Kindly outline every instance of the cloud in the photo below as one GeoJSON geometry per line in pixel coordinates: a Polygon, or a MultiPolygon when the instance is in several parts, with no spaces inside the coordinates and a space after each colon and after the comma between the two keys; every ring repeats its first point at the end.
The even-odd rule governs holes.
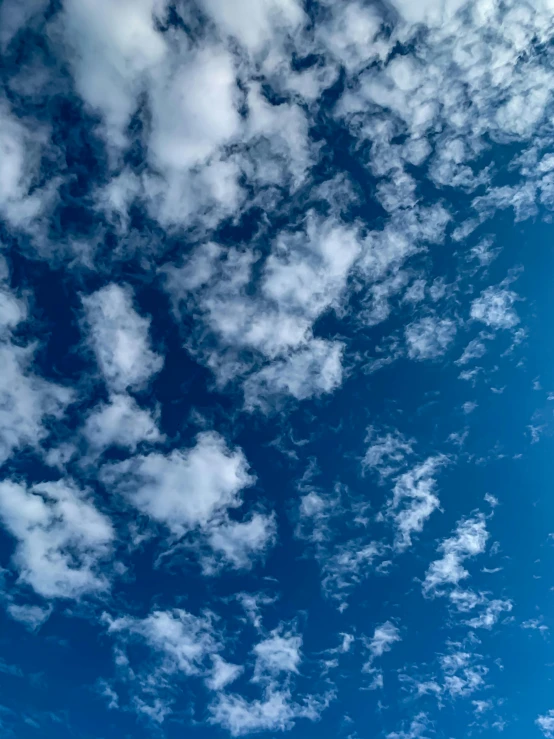
{"type": "Polygon", "coordinates": [[[69,480],[62,480],[55,482],[43,482],[30,487],[11,481],[0,482],[0,519],[7,530],[16,540],[16,548],[12,560],[13,566],[19,571],[19,582],[30,585],[36,593],[46,598],[79,598],[84,595],[101,593],[109,589],[109,580],[106,573],[102,572],[102,566],[111,554],[115,536],[113,528],[108,518],[95,507],[90,497],[69,480]]]}
{"type": "Polygon", "coordinates": [[[237,376],[243,380],[246,408],[268,410],[281,396],[291,396],[300,400],[334,391],[342,382],[343,343],[313,335],[313,324],[327,311],[339,308],[348,280],[362,249],[358,225],[346,226],[333,217],[327,218],[310,213],[302,225],[280,233],[271,246],[271,251],[263,263],[258,265],[259,256],[247,250],[224,249],[210,242],[195,249],[180,268],[167,266],[167,288],[177,306],[188,311],[191,305],[197,305],[211,340],[207,341],[205,330],[199,332],[196,353],[213,370],[222,387],[237,376]],[[245,289],[252,279],[255,290],[245,289]],[[254,282],[254,267],[261,276],[254,282]]]}
{"type": "Polygon", "coordinates": [[[51,200],[56,186],[56,179],[51,180],[50,185],[42,189],[37,186],[39,172],[41,148],[46,142],[46,133],[39,124],[35,124],[32,133],[12,112],[4,101],[0,98],[0,215],[14,228],[31,232],[51,200]]]}
{"type": "Polygon", "coordinates": [[[480,615],[469,620],[465,623],[471,628],[478,629],[478,628],[491,629],[497,622],[503,612],[510,612],[514,606],[511,600],[493,599],[486,603],[485,609],[483,611],[480,615]]]}
{"type": "Polygon", "coordinates": [[[401,640],[399,629],[391,621],[387,621],[375,628],[373,637],[367,642],[367,646],[373,659],[382,656],[385,652],[390,651],[394,643],[401,640]]]}
{"type": "Polygon", "coordinates": [[[230,450],[221,436],[213,432],[204,432],[198,435],[194,446],[184,451],[174,450],[166,455],[155,452],[130,458],[123,461],[105,465],[101,472],[102,481],[127,498],[132,505],[155,521],[164,525],[176,536],[182,536],[185,532],[198,527],[206,526],[219,514],[230,508],[241,506],[240,491],[254,482],[254,478],[248,473],[248,464],[241,449],[230,450]]]}
{"type": "Polygon", "coordinates": [[[68,388],[50,382],[33,373],[30,369],[34,355],[34,346],[24,348],[7,342],[0,344],[0,365],[2,369],[0,376],[0,445],[0,464],[8,460],[13,451],[24,446],[37,447],[48,435],[48,430],[45,424],[45,420],[61,418],[66,408],[74,398],[74,392],[68,388]]]}
{"type": "Polygon", "coordinates": [[[118,393],[129,388],[139,389],[148,383],[151,377],[159,372],[163,365],[163,358],[151,350],[149,344],[149,332],[150,320],[139,315],[134,309],[132,291],[127,287],[111,284],[83,299],[90,331],[90,340],[94,349],[100,368],[109,387],[118,393]]]}
{"type": "Polygon", "coordinates": [[[108,632],[113,635],[120,635],[125,639],[130,637],[142,639],[152,651],[155,658],[159,661],[158,668],[162,674],[171,675],[182,673],[186,676],[200,675],[204,670],[204,661],[219,648],[219,643],[214,633],[211,619],[207,616],[197,616],[178,608],[167,611],[155,610],[143,619],[127,616],[116,618],[105,617],[108,627],[108,632]]]}
{"type": "Polygon", "coordinates": [[[18,604],[13,602],[8,605],[6,610],[11,618],[21,623],[31,631],[37,630],[49,617],[52,611],[51,606],[43,607],[36,605],[18,604]]]}
{"type": "Polygon", "coordinates": [[[230,732],[231,736],[243,736],[251,733],[283,731],[292,729],[298,719],[304,718],[313,721],[318,720],[322,711],[326,707],[326,703],[312,698],[300,703],[293,700],[290,691],[286,690],[269,690],[262,700],[256,699],[249,701],[242,696],[221,694],[210,706],[211,722],[220,726],[230,732]]]}
{"type": "MultiPolygon", "coordinates": [[[[246,522],[232,521],[216,522],[211,528],[208,535],[208,542],[212,551],[216,556],[220,555],[225,561],[238,569],[248,569],[252,566],[254,559],[261,556],[275,543],[277,532],[275,516],[256,512],[246,522]]],[[[208,558],[203,567],[209,570],[214,567],[213,559],[208,558]]]]}
{"type": "Polygon", "coordinates": [[[438,358],[446,352],[454,340],[456,329],[454,321],[447,319],[440,319],[429,316],[423,318],[408,325],[405,330],[407,349],[409,358],[417,360],[425,360],[438,358]]]}
{"type": "Polygon", "coordinates": [[[284,35],[288,32],[293,31],[306,20],[301,6],[294,0],[244,0],[231,10],[225,0],[202,0],[202,5],[221,29],[228,34],[236,39],[253,54],[261,52],[268,42],[278,43],[280,34],[284,35]]]}
{"type": "Polygon", "coordinates": [[[473,319],[477,320],[494,329],[510,329],[516,326],[519,322],[519,318],[513,307],[518,297],[517,294],[511,291],[494,287],[489,287],[482,292],[479,298],[475,299],[471,305],[470,315],[473,319]]]}
{"type": "Polygon", "coordinates": [[[367,577],[375,568],[376,560],[383,555],[384,548],[380,541],[374,541],[372,537],[373,532],[367,532],[367,516],[368,504],[367,500],[350,497],[348,489],[337,486],[332,493],[315,490],[308,486],[307,491],[300,500],[296,536],[311,543],[321,571],[321,583],[324,594],[336,601],[340,609],[346,608],[348,597],[354,588],[367,577]],[[347,522],[347,531],[343,529],[347,522]]]}
{"type": "Polygon", "coordinates": [[[547,739],[551,739],[551,737],[554,737],[554,710],[549,710],[547,714],[543,715],[539,715],[535,722],[542,732],[547,739]]]}
{"type": "Polygon", "coordinates": [[[101,450],[113,445],[122,446],[134,451],[140,442],[156,443],[164,439],[157,426],[155,420],[149,412],[140,408],[132,397],[122,394],[116,394],[111,396],[109,403],[98,406],[88,415],[83,428],[83,434],[94,450],[101,450]]]}
{"type": "Polygon", "coordinates": [[[298,674],[298,670],[302,657],[301,653],[302,639],[299,635],[282,629],[278,629],[273,631],[269,637],[255,645],[253,651],[256,658],[253,681],[258,682],[272,681],[282,673],[291,673],[298,674]]]}
{"type": "Polygon", "coordinates": [[[206,685],[210,690],[218,692],[225,688],[233,682],[240,676],[244,669],[242,666],[233,664],[226,662],[220,655],[216,654],[212,656],[212,669],[210,675],[206,680],[206,685]]]}
{"type": "Polygon", "coordinates": [[[388,507],[388,514],[395,523],[395,548],[401,552],[412,544],[412,536],[422,531],[426,521],[439,506],[439,500],[435,492],[436,486],[435,474],[446,464],[447,460],[444,456],[433,456],[411,469],[401,474],[396,480],[393,492],[393,498],[388,507]]]}
{"type": "Polygon", "coordinates": [[[433,725],[427,714],[420,712],[412,720],[408,728],[399,732],[392,732],[387,735],[387,739],[416,739],[433,730],[432,727],[433,725]]]}
{"type": "Polygon", "coordinates": [[[289,395],[299,400],[330,393],[341,385],[343,376],[342,363],[343,345],[338,342],[332,342],[314,338],[305,349],[301,349],[284,360],[277,360],[251,375],[245,382],[244,390],[246,407],[252,410],[256,408],[269,409],[271,400],[283,395],[289,395]]]}
{"type": "Polygon", "coordinates": [[[399,432],[395,431],[379,434],[375,428],[370,427],[366,441],[371,442],[365,454],[362,464],[364,468],[374,469],[383,480],[398,472],[404,465],[407,457],[413,454],[413,440],[407,438],[399,432]]]}
{"type": "Polygon", "coordinates": [[[468,577],[469,573],[463,566],[463,562],[468,559],[484,552],[489,534],[486,529],[486,522],[484,516],[480,514],[476,517],[460,521],[457,526],[455,535],[444,540],[440,545],[440,549],[443,553],[443,557],[433,562],[427,571],[423,585],[424,593],[430,595],[442,595],[441,587],[448,586],[456,587],[460,581],[468,577]]]}
{"type": "Polygon", "coordinates": [[[60,28],[78,92],[90,107],[101,112],[104,118],[108,142],[114,146],[122,146],[125,142],[126,128],[138,102],[138,96],[148,82],[149,77],[162,63],[167,52],[166,43],[162,34],[156,28],[156,20],[163,17],[166,3],[155,0],[125,1],[121,3],[111,0],[102,0],[98,3],[76,0],[67,0],[60,19],[60,28]]]}

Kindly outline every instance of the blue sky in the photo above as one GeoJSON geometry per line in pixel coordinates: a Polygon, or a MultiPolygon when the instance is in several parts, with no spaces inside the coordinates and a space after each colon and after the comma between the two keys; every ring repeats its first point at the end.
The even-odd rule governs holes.
{"type": "Polygon", "coordinates": [[[441,0],[319,0],[5,0],[0,6],[0,703],[0,736],[92,739],[277,736],[355,739],[458,739],[469,736],[554,738],[551,634],[554,509],[551,496],[554,392],[552,219],[554,214],[553,64],[554,6],[553,1],[441,0]]]}

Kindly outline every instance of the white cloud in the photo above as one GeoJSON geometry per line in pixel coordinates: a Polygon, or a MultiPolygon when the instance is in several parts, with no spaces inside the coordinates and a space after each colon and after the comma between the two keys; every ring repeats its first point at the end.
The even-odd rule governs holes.
{"type": "Polygon", "coordinates": [[[454,536],[446,539],[442,542],[439,548],[443,553],[443,558],[432,562],[426,574],[423,586],[424,593],[434,595],[441,594],[441,588],[448,586],[456,587],[460,581],[468,577],[469,573],[463,566],[463,562],[467,559],[478,555],[484,552],[489,534],[486,529],[486,522],[484,516],[480,515],[474,518],[464,519],[458,523],[454,536]]]}
{"type": "Polygon", "coordinates": [[[132,637],[138,637],[144,640],[153,653],[158,663],[157,667],[161,674],[170,675],[181,673],[187,676],[200,675],[205,671],[205,660],[219,650],[219,643],[213,631],[212,619],[208,616],[196,616],[183,609],[176,608],[168,611],[155,610],[143,619],[127,616],[113,619],[105,615],[109,633],[121,636],[125,639],[132,637]]]}
{"type": "Polygon", "coordinates": [[[480,628],[491,629],[497,622],[503,612],[510,612],[514,606],[510,600],[494,599],[487,602],[484,610],[480,615],[469,620],[465,623],[470,627],[475,629],[480,628]]]}
{"type": "Polygon", "coordinates": [[[216,654],[212,656],[212,668],[209,676],[206,680],[206,684],[209,689],[213,691],[219,691],[225,688],[237,679],[242,673],[244,668],[239,665],[232,664],[225,661],[220,655],[216,654]]]}
{"type": "Polygon", "coordinates": [[[305,16],[299,4],[294,0],[240,0],[231,7],[225,0],[202,0],[202,4],[221,29],[241,42],[250,52],[255,53],[261,51],[264,46],[271,41],[275,44],[275,36],[286,31],[294,31],[304,20],[305,16]]]}
{"type": "Polygon", "coordinates": [[[369,468],[376,471],[380,477],[384,479],[399,471],[405,463],[407,457],[413,453],[413,440],[407,438],[398,431],[390,432],[379,434],[375,428],[369,427],[366,441],[371,442],[362,461],[363,468],[369,468]]]}
{"type": "Polygon", "coordinates": [[[151,90],[153,114],[149,151],[155,165],[167,172],[184,172],[212,156],[220,146],[228,142],[239,133],[238,90],[236,83],[236,75],[231,54],[222,47],[206,45],[205,47],[176,58],[175,68],[164,78],[157,79],[151,90]]]}
{"type": "Polygon", "coordinates": [[[289,690],[269,690],[262,700],[256,699],[249,701],[241,696],[220,694],[217,699],[210,707],[211,717],[211,722],[220,725],[234,736],[241,736],[252,733],[281,731],[290,730],[299,718],[304,718],[314,721],[318,719],[324,706],[314,700],[310,700],[300,703],[294,701],[289,690]]]}
{"type": "Polygon", "coordinates": [[[108,404],[102,404],[94,409],[88,416],[83,427],[83,435],[95,450],[101,450],[112,445],[122,446],[134,451],[139,443],[144,441],[151,443],[162,441],[164,437],[160,432],[153,417],[149,411],[141,409],[132,397],[122,394],[112,395],[108,404]]]}
{"type": "Polygon", "coordinates": [[[78,598],[83,595],[101,593],[109,588],[109,580],[102,570],[102,564],[112,552],[114,533],[110,520],[96,508],[90,497],[77,488],[72,482],[61,480],[57,482],[43,482],[30,487],[11,481],[0,482],[0,521],[17,542],[12,561],[14,566],[19,572],[19,581],[29,585],[40,595],[46,598],[78,598]]]}
{"type": "Polygon", "coordinates": [[[56,184],[55,177],[51,182],[50,186],[42,190],[32,186],[37,184],[39,171],[41,147],[46,141],[45,133],[38,123],[31,133],[0,98],[0,213],[12,227],[30,230],[43,212],[50,200],[56,184]]]}
{"type": "Polygon", "coordinates": [[[167,288],[177,306],[187,310],[196,303],[211,337],[207,342],[205,327],[199,328],[197,353],[215,373],[220,385],[239,379],[243,380],[246,408],[270,409],[282,396],[291,396],[299,400],[331,392],[342,383],[342,343],[313,336],[312,329],[315,322],[325,311],[338,309],[345,293],[349,276],[354,269],[362,248],[357,225],[347,227],[335,218],[324,218],[311,212],[302,227],[281,232],[274,240],[265,263],[257,264],[259,257],[253,251],[223,248],[212,243],[205,244],[193,251],[180,268],[167,267],[167,288]],[[254,278],[254,267],[261,274],[254,290],[246,290],[254,278]],[[245,350],[254,351],[257,355],[247,360],[245,350]],[[214,351],[214,338],[218,344],[214,351]]]}
{"type": "Polygon", "coordinates": [[[27,628],[32,631],[37,630],[49,617],[52,611],[51,606],[43,607],[35,605],[18,604],[13,602],[8,605],[6,610],[12,619],[21,623],[27,628]]]}
{"type": "Polygon", "coordinates": [[[387,739],[418,739],[431,731],[433,725],[426,713],[420,712],[412,719],[408,728],[399,732],[392,732],[387,735],[387,739]]]}
{"type": "Polygon", "coordinates": [[[516,293],[505,289],[493,287],[489,287],[482,292],[479,298],[475,299],[471,306],[470,314],[472,318],[481,322],[494,329],[510,329],[516,326],[519,322],[519,318],[513,307],[518,297],[516,293]]]}
{"type": "MultiPolygon", "coordinates": [[[[247,521],[242,522],[229,520],[214,523],[208,534],[208,543],[213,553],[222,557],[228,563],[238,569],[249,569],[252,565],[254,559],[264,554],[274,543],[276,539],[276,524],[274,516],[255,512],[247,521]]],[[[204,565],[205,569],[209,570],[215,566],[212,559],[208,558],[204,565]]]]}
{"type": "Polygon", "coordinates": [[[174,450],[166,455],[154,452],[146,455],[139,455],[120,462],[105,465],[101,472],[102,480],[127,498],[136,508],[156,521],[167,526],[174,535],[181,536],[186,532],[197,527],[205,527],[217,516],[229,508],[235,508],[241,505],[240,491],[255,481],[248,471],[248,464],[241,449],[230,450],[221,436],[212,432],[203,432],[197,436],[196,445],[184,451],[174,450]]]}
{"type": "Polygon", "coordinates": [[[129,288],[111,284],[83,299],[90,331],[90,338],[101,370],[110,388],[119,392],[131,387],[139,388],[145,385],[151,377],[160,371],[163,365],[163,358],[152,351],[149,344],[149,332],[150,320],[139,315],[134,309],[132,292],[129,288]]]}
{"type": "Polygon", "coordinates": [[[366,640],[366,646],[370,654],[370,659],[366,666],[366,670],[368,670],[373,660],[380,657],[386,652],[390,651],[395,643],[401,640],[400,632],[397,626],[390,621],[386,621],[375,628],[373,636],[366,640]]]}
{"type": "Polygon", "coordinates": [[[427,316],[408,325],[405,330],[405,336],[407,345],[408,355],[411,359],[420,360],[434,359],[444,354],[453,342],[456,332],[456,323],[450,319],[443,319],[427,316]]]}
{"type": "Polygon", "coordinates": [[[549,710],[547,714],[541,715],[537,718],[535,722],[540,729],[547,738],[547,739],[551,739],[554,735],[554,710],[549,710]]]}
{"type": "Polygon", "coordinates": [[[109,143],[119,147],[125,143],[126,128],[138,102],[138,96],[145,87],[149,77],[162,63],[167,53],[166,43],[162,34],[156,29],[155,20],[163,16],[166,2],[157,0],[124,0],[120,3],[116,0],[68,0],[64,5],[61,28],[78,91],[87,104],[103,114],[109,143]]]}
{"type": "Polygon", "coordinates": [[[393,518],[396,529],[395,547],[401,551],[410,546],[412,542],[412,536],[422,531],[426,521],[439,506],[439,500],[435,492],[436,486],[435,474],[446,464],[447,458],[440,456],[430,457],[412,469],[399,476],[394,487],[393,498],[388,508],[388,514],[393,518]]]}
{"type": "Polygon", "coordinates": [[[484,678],[488,672],[488,668],[478,662],[479,655],[472,654],[462,651],[453,651],[446,655],[443,655],[440,659],[441,667],[443,671],[443,679],[444,683],[443,688],[452,698],[465,697],[484,687],[485,682],[484,678]]]}
{"type": "Polygon", "coordinates": [[[272,631],[269,637],[255,645],[253,652],[256,658],[253,681],[259,682],[272,681],[282,673],[291,673],[298,674],[298,670],[302,657],[301,651],[302,637],[292,632],[288,632],[283,628],[272,631]]]}
{"type": "Polygon", "coordinates": [[[244,384],[245,404],[248,409],[270,407],[271,400],[287,394],[298,400],[303,400],[310,397],[330,393],[340,386],[342,379],[342,359],[343,347],[342,343],[313,338],[306,347],[293,353],[286,360],[277,360],[267,365],[249,377],[244,384]]]}
{"type": "Polygon", "coordinates": [[[0,464],[8,459],[14,449],[27,445],[35,447],[49,434],[43,422],[49,418],[60,418],[67,406],[73,399],[73,392],[69,389],[45,380],[29,371],[34,354],[33,347],[23,348],[8,343],[0,344],[0,365],[2,369],[0,376],[0,464]]]}

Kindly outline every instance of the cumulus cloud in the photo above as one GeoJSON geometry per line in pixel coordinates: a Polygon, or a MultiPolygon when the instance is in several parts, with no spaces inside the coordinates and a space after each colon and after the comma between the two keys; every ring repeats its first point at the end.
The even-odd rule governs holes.
{"type": "Polygon", "coordinates": [[[516,293],[505,289],[490,287],[483,291],[479,298],[475,299],[471,305],[470,315],[473,319],[477,320],[494,329],[511,329],[519,323],[519,318],[513,307],[518,297],[516,293]]]}
{"type": "Polygon", "coordinates": [[[422,531],[426,521],[439,506],[439,500],[436,494],[436,483],[435,474],[446,464],[447,458],[440,456],[433,456],[400,475],[396,481],[393,492],[393,498],[388,507],[388,515],[392,517],[396,528],[395,546],[400,552],[410,546],[412,542],[412,536],[422,531]]]}
{"type": "Polygon", "coordinates": [[[211,619],[207,616],[196,616],[183,609],[174,609],[169,611],[155,610],[143,619],[126,616],[112,619],[106,616],[109,634],[120,635],[125,639],[136,638],[143,639],[159,662],[159,670],[166,675],[181,673],[187,676],[202,674],[204,660],[218,649],[218,641],[215,635],[211,619]]]}
{"type": "Polygon", "coordinates": [[[90,330],[90,340],[95,352],[97,360],[108,386],[116,392],[120,392],[130,388],[140,389],[149,381],[151,377],[160,371],[163,365],[163,358],[151,350],[149,339],[150,320],[139,315],[134,308],[132,292],[129,288],[115,284],[110,284],[96,292],[83,298],[90,330]]]}
{"type": "Polygon", "coordinates": [[[408,355],[410,359],[421,360],[434,359],[443,355],[452,343],[456,333],[456,326],[453,320],[447,319],[440,319],[429,316],[407,325],[405,332],[408,355]]]}
{"type": "Polygon", "coordinates": [[[213,432],[204,432],[198,435],[195,446],[185,450],[174,450],[166,455],[156,452],[131,458],[104,466],[101,473],[103,481],[123,495],[141,512],[167,527],[174,535],[179,536],[192,529],[208,525],[218,515],[229,508],[235,508],[241,505],[240,491],[255,481],[249,473],[246,459],[241,449],[230,450],[221,436],[213,432]]]}
{"type": "Polygon", "coordinates": [[[390,621],[386,621],[375,628],[373,636],[369,639],[364,639],[365,646],[369,654],[369,658],[362,668],[364,672],[374,675],[373,681],[370,686],[370,689],[382,688],[384,683],[382,670],[377,670],[374,666],[375,660],[379,658],[386,652],[390,651],[395,643],[401,640],[400,631],[396,625],[390,621]]]}
{"type": "Polygon", "coordinates": [[[554,736],[554,710],[549,710],[546,715],[541,715],[537,718],[535,722],[545,736],[549,739],[554,736]]]}
{"type": "MultiPolygon", "coordinates": [[[[227,563],[238,569],[250,569],[255,559],[259,557],[273,545],[276,539],[277,530],[275,516],[256,512],[247,521],[231,521],[217,522],[210,530],[208,536],[208,543],[215,556],[220,557],[227,563]]],[[[213,556],[205,561],[204,566],[208,571],[217,566],[218,559],[214,562],[213,556]]]]}
{"type": "Polygon", "coordinates": [[[75,395],[70,389],[46,380],[33,373],[31,366],[34,356],[34,347],[23,348],[8,342],[0,344],[0,364],[2,368],[0,375],[0,397],[2,401],[0,405],[0,464],[8,459],[13,451],[24,446],[37,447],[48,435],[48,429],[45,423],[48,419],[60,419],[75,395]]]}
{"type": "Polygon", "coordinates": [[[134,451],[141,442],[155,443],[164,439],[157,426],[156,421],[149,411],[141,409],[133,398],[124,394],[112,395],[108,404],[102,404],[91,412],[86,419],[83,429],[83,434],[94,450],[101,450],[112,445],[122,446],[134,451]]]}
{"type": "Polygon", "coordinates": [[[454,536],[448,538],[440,545],[440,549],[443,553],[443,557],[433,562],[427,571],[423,585],[424,592],[428,594],[440,594],[443,587],[448,586],[457,586],[461,580],[467,578],[469,574],[463,566],[463,562],[467,559],[478,555],[484,552],[489,534],[486,529],[486,522],[483,514],[473,518],[462,520],[458,525],[454,536]]]}
{"type": "Polygon", "coordinates": [[[250,701],[239,695],[220,694],[215,702],[210,706],[211,722],[220,726],[230,732],[232,736],[243,736],[251,733],[283,731],[292,729],[298,719],[318,720],[326,705],[326,701],[321,701],[314,698],[309,698],[302,702],[298,702],[293,699],[289,689],[268,691],[263,699],[255,699],[250,701]]]}
{"type": "Polygon", "coordinates": [[[17,540],[12,562],[19,575],[19,582],[31,586],[36,593],[46,598],[78,598],[85,595],[101,593],[109,588],[109,579],[102,566],[111,554],[115,535],[112,525],[108,518],[96,508],[90,496],[82,491],[71,481],[44,482],[28,487],[19,483],[7,480],[0,484],[0,519],[7,531],[17,540]]]}
{"type": "Polygon", "coordinates": [[[259,682],[270,681],[283,673],[297,673],[302,658],[301,651],[302,639],[300,635],[281,629],[275,631],[267,638],[255,645],[253,651],[256,659],[253,680],[259,682]]]}
{"type": "Polygon", "coordinates": [[[4,101],[0,99],[0,214],[13,228],[31,231],[51,200],[56,184],[55,179],[45,188],[38,188],[41,147],[46,141],[45,131],[37,124],[32,134],[28,129],[12,112],[4,101]]]}

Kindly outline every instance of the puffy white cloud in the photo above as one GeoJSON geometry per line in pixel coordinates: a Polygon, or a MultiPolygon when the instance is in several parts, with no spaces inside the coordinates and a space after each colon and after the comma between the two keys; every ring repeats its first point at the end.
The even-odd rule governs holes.
{"type": "Polygon", "coordinates": [[[423,587],[424,592],[431,595],[442,594],[440,589],[446,586],[457,586],[459,582],[470,575],[463,566],[464,561],[485,551],[486,543],[489,535],[486,528],[486,521],[483,515],[479,515],[473,518],[465,519],[458,523],[454,536],[445,539],[439,547],[443,554],[442,558],[431,563],[424,580],[423,587]]]}
{"type": "Polygon", "coordinates": [[[150,320],[139,315],[134,309],[131,289],[115,284],[110,284],[94,293],[83,298],[90,330],[90,340],[94,349],[100,368],[110,388],[119,392],[129,388],[139,388],[145,385],[151,377],[160,371],[163,365],[163,358],[150,349],[149,334],[150,320]]]}
{"type": "Polygon", "coordinates": [[[325,704],[313,699],[309,699],[301,703],[295,702],[289,689],[280,690],[274,689],[267,692],[263,699],[255,699],[250,701],[239,695],[220,694],[217,699],[210,707],[211,717],[211,722],[221,726],[235,736],[243,736],[251,733],[283,731],[291,729],[299,718],[304,718],[314,721],[318,720],[325,704]]]}
{"type": "MultiPolygon", "coordinates": [[[[209,532],[208,537],[209,546],[214,554],[222,558],[236,568],[241,569],[247,569],[251,567],[254,559],[264,553],[276,541],[276,524],[274,516],[256,512],[246,522],[232,521],[216,522],[209,532]]],[[[208,558],[204,566],[209,569],[214,566],[213,559],[208,558]]]]}
{"type": "Polygon", "coordinates": [[[140,637],[152,651],[157,663],[157,668],[162,674],[169,675],[180,673],[189,676],[202,674],[205,668],[204,664],[207,658],[219,649],[219,643],[214,633],[212,619],[208,616],[196,616],[182,609],[155,610],[143,619],[127,616],[113,619],[105,615],[109,633],[122,636],[124,640],[130,637],[140,637]]]}
{"type": "Polygon", "coordinates": [[[513,603],[510,600],[494,599],[487,602],[484,609],[480,615],[466,621],[466,624],[472,628],[477,629],[479,628],[490,629],[496,624],[502,613],[511,611],[513,607],[513,603]]]}
{"type": "MultiPolygon", "coordinates": [[[[248,290],[258,258],[254,252],[231,248],[226,250],[210,242],[195,249],[180,268],[167,267],[167,288],[177,305],[188,310],[192,304],[197,304],[212,339],[205,348],[199,345],[198,353],[214,371],[221,385],[238,378],[244,379],[245,404],[249,409],[270,408],[283,396],[291,396],[299,400],[331,392],[342,383],[342,343],[313,336],[312,325],[325,311],[338,309],[362,249],[357,225],[345,226],[334,218],[324,218],[311,213],[302,227],[281,232],[274,240],[270,253],[262,267],[256,267],[261,273],[255,291],[248,290]],[[245,359],[247,350],[256,352],[256,359],[245,359]],[[215,338],[217,349],[212,345],[215,338]]],[[[206,330],[198,330],[199,338],[206,343],[206,330]]]]}
{"type": "Polygon", "coordinates": [[[3,100],[0,100],[0,214],[12,227],[31,230],[39,216],[43,213],[51,198],[56,182],[55,177],[47,188],[41,189],[36,187],[39,171],[41,147],[47,139],[38,123],[32,133],[10,110],[3,100]]]}
{"type": "Polygon", "coordinates": [[[450,319],[441,319],[434,317],[428,316],[407,325],[405,332],[408,355],[411,359],[420,360],[434,359],[444,354],[452,343],[456,333],[456,323],[450,319]]]}
{"type": "Polygon", "coordinates": [[[270,41],[275,42],[275,36],[296,29],[304,21],[305,16],[300,4],[293,0],[240,0],[231,6],[224,0],[202,0],[202,5],[216,23],[221,30],[237,39],[252,53],[258,52],[270,41]]]}
{"type": "Polygon", "coordinates": [[[166,3],[162,0],[125,0],[121,2],[114,0],[68,0],[64,4],[61,28],[78,91],[87,104],[103,114],[107,131],[108,140],[112,145],[120,146],[125,143],[126,127],[137,106],[139,93],[147,86],[148,78],[162,63],[167,53],[166,42],[163,35],[156,27],[156,20],[163,16],[166,3]]]}
{"type": "Polygon", "coordinates": [[[219,691],[225,688],[237,679],[243,671],[244,667],[226,662],[220,655],[216,654],[212,656],[212,668],[209,676],[206,680],[206,684],[209,689],[215,691],[219,691]]]}
{"type": "Polygon", "coordinates": [[[432,723],[427,714],[420,712],[412,720],[407,730],[398,732],[395,731],[387,734],[387,739],[418,739],[422,737],[432,729],[432,723]]]}
{"type": "Polygon", "coordinates": [[[339,387],[342,381],[342,359],[343,347],[342,343],[313,338],[307,346],[291,354],[287,359],[274,361],[250,376],[245,383],[244,388],[246,408],[267,408],[272,398],[288,394],[298,400],[329,393],[339,387]]]}
{"type": "Polygon", "coordinates": [[[549,710],[546,715],[541,715],[537,718],[535,722],[545,736],[549,739],[554,736],[554,710],[549,710]]]}
{"type": "Polygon", "coordinates": [[[513,307],[518,297],[516,293],[505,289],[493,287],[489,287],[483,291],[479,298],[475,299],[471,305],[470,314],[472,318],[481,322],[494,329],[511,329],[519,323],[519,318],[513,307]]]}
{"type": "Polygon", "coordinates": [[[22,484],[7,480],[0,483],[0,519],[7,530],[16,540],[16,548],[12,559],[13,565],[19,572],[19,582],[30,585],[37,593],[45,598],[78,598],[84,595],[100,593],[109,588],[108,576],[102,572],[102,564],[111,553],[115,535],[110,520],[96,508],[91,498],[70,481],[45,482],[28,487],[22,484]]]}
{"type": "Polygon", "coordinates": [[[400,630],[392,621],[387,621],[375,627],[372,638],[366,640],[366,646],[369,651],[370,657],[369,665],[375,658],[380,657],[386,652],[390,651],[396,642],[401,641],[400,630]]]}
{"type": "Polygon", "coordinates": [[[256,659],[253,680],[258,682],[271,681],[282,673],[297,673],[302,657],[301,651],[302,637],[294,632],[287,632],[283,627],[273,631],[269,637],[255,645],[253,651],[256,659]]]}
{"type": "Polygon", "coordinates": [[[228,508],[235,508],[241,505],[240,491],[254,482],[254,478],[249,474],[247,462],[241,449],[230,450],[221,436],[211,431],[199,434],[193,447],[184,451],[174,450],[166,455],[155,452],[130,458],[120,462],[105,465],[101,472],[102,481],[127,498],[132,505],[155,521],[168,527],[174,535],[179,536],[196,527],[205,527],[228,508]]]}
{"type": "Polygon", "coordinates": [[[206,160],[216,152],[218,148],[231,140],[239,131],[240,119],[238,111],[238,91],[232,55],[219,46],[206,46],[200,50],[187,53],[180,60],[177,56],[175,67],[165,78],[157,79],[151,90],[153,115],[151,135],[149,141],[149,151],[154,163],[164,171],[185,171],[206,160]]]}
{"type": "Polygon", "coordinates": [[[401,551],[410,546],[412,542],[412,536],[422,531],[426,521],[439,506],[439,500],[436,494],[436,483],[435,474],[446,464],[447,460],[444,456],[433,456],[408,471],[401,474],[396,480],[393,493],[393,498],[388,507],[388,515],[392,517],[396,528],[395,547],[401,551]]]}
{"type": "Polygon", "coordinates": [[[31,367],[34,354],[33,347],[23,348],[9,343],[0,343],[0,406],[0,464],[7,460],[14,450],[27,445],[37,447],[49,434],[44,422],[48,419],[60,418],[68,404],[72,401],[74,394],[70,389],[50,382],[33,373],[31,367]]]}
{"type": "Polygon", "coordinates": [[[140,408],[132,397],[122,394],[112,395],[108,404],[102,404],[91,412],[86,419],[83,429],[83,434],[94,450],[101,450],[112,445],[122,446],[134,451],[139,443],[143,441],[151,443],[161,441],[164,437],[160,432],[151,413],[140,408]]]}

